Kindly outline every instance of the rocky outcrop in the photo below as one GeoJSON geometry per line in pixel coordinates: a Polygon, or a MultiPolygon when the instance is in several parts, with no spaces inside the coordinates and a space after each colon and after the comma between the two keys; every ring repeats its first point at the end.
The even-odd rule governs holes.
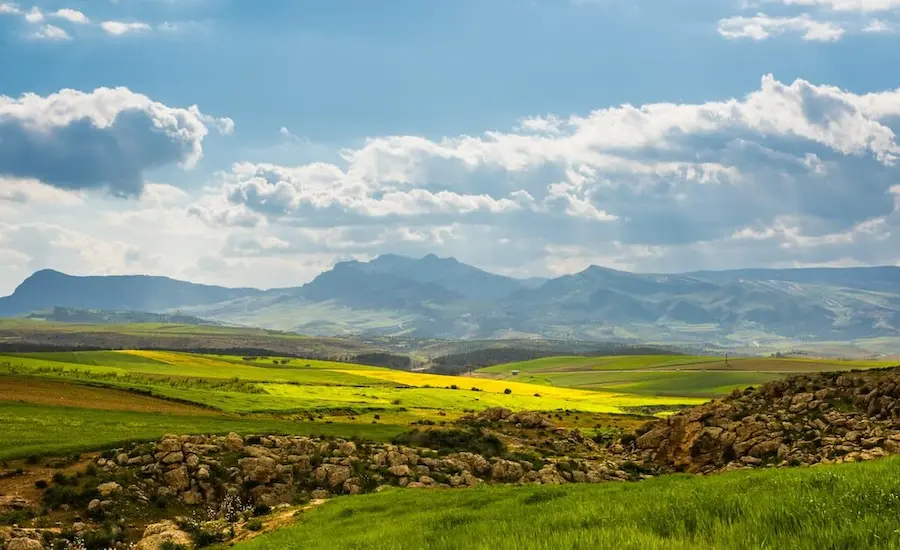
{"type": "Polygon", "coordinates": [[[133,548],[133,550],[161,550],[167,546],[179,545],[188,549],[193,548],[193,541],[188,533],[180,529],[178,525],[171,521],[167,520],[162,522],[149,525],[145,530],[141,539],[133,548]]]}
{"type": "Polygon", "coordinates": [[[767,383],[756,389],[736,390],[726,398],[687,410],[663,420],[651,422],[610,448],[611,452],[623,458],[648,465],[662,472],[679,471],[698,473],[773,465],[784,466],[869,460],[900,451],[900,368],[863,371],[798,375],[767,383]]]}

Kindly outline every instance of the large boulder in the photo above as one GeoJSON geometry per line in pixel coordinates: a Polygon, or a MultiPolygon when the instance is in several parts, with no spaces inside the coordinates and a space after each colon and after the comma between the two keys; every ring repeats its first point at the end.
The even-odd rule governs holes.
{"type": "Polygon", "coordinates": [[[501,459],[494,463],[491,469],[491,478],[496,481],[507,482],[517,482],[524,476],[525,472],[523,466],[519,463],[501,459]]]}
{"type": "Polygon", "coordinates": [[[21,537],[17,538],[13,538],[6,543],[5,550],[44,550],[42,543],[30,538],[21,537]]]}
{"type": "Polygon", "coordinates": [[[276,478],[277,472],[276,468],[277,464],[273,458],[267,457],[251,457],[238,460],[244,479],[259,484],[265,484],[270,482],[276,478]]]}
{"type": "Polygon", "coordinates": [[[314,472],[314,477],[317,483],[321,485],[326,485],[331,488],[336,488],[343,485],[351,476],[352,472],[350,467],[342,465],[330,464],[326,464],[317,468],[314,472]]]}
{"type": "Polygon", "coordinates": [[[190,486],[190,479],[187,468],[183,465],[165,472],[162,477],[165,485],[174,491],[179,492],[187,490],[190,486]]]}
{"type": "Polygon", "coordinates": [[[133,548],[133,550],[161,550],[167,546],[179,545],[189,549],[193,548],[193,542],[189,534],[182,530],[172,521],[167,520],[162,522],[149,525],[145,530],[142,538],[133,548]]]}

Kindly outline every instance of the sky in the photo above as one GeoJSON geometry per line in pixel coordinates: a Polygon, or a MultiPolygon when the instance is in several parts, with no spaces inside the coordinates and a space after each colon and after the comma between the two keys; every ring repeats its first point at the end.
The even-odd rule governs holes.
{"type": "Polygon", "coordinates": [[[0,0],[0,296],[36,270],[50,268],[77,275],[154,274],[205,283],[266,288],[301,285],[343,259],[367,260],[384,253],[450,256],[490,271],[515,276],[556,276],[596,265],[644,273],[756,267],[900,265],[900,70],[900,0],[337,0],[39,0],[15,3],[0,0]]]}

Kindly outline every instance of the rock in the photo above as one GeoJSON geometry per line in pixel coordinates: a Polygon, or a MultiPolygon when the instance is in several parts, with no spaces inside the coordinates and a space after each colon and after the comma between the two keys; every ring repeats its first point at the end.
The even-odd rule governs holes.
{"type": "Polygon", "coordinates": [[[200,459],[198,455],[194,454],[189,454],[185,459],[185,463],[189,469],[193,470],[197,468],[200,463],[200,459]]]}
{"type": "Polygon", "coordinates": [[[525,473],[522,465],[516,462],[501,459],[495,462],[491,470],[491,478],[497,481],[510,482],[515,482],[520,480],[525,473]]]}
{"type": "Polygon", "coordinates": [[[185,492],[181,497],[183,503],[189,506],[195,506],[201,504],[204,500],[204,496],[198,491],[194,490],[185,492]]]}
{"type": "Polygon", "coordinates": [[[512,415],[512,411],[502,407],[493,407],[480,412],[476,417],[476,420],[480,420],[490,422],[497,422],[505,419],[512,415]]]}
{"type": "Polygon", "coordinates": [[[549,465],[546,465],[537,472],[538,478],[541,484],[562,484],[567,482],[558,472],[555,468],[549,465]]]}
{"type": "Polygon", "coordinates": [[[182,443],[177,436],[166,436],[156,445],[156,451],[164,453],[176,452],[176,451],[180,452],[182,448],[182,443]]]}
{"type": "Polygon", "coordinates": [[[263,504],[271,507],[281,504],[288,504],[292,502],[295,494],[294,486],[282,483],[277,483],[267,486],[259,486],[252,488],[250,492],[252,501],[256,504],[263,504]]]}
{"type": "Polygon", "coordinates": [[[165,455],[160,461],[164,464],[168,464],[179,463],[184,461],[184,454],[179,451],[175,452],[172,452],[165,455]]]}
{"type": "Polygon", "coordinates": [[[179,545],[189,549],[194,548],[192,540],[189,534],[181,530],[174,522],[166,520],[162,522],[149,525],[146,529],[142,538],[133,548],[133,550],[161,550],[167,546],[179,545]]]}
{"type": "Polygon", "coordinates": [[[268,483],[274,479],[276,475],[276,462],[273,458],[266,457],[254,458],[240,458],[239,463],[242,474],[245,479],[255,483],[264,484],[268,483]]]}
{"type": "Polygon", "coordinates": [[[525,411],[510,416],[508,420],[527,429],[541,429],[552,428],[554,427],[553,423],[539,413],[527,411],[525,411]]]}
{"type": "Polygon", "coordinates": [[[330,498],[331,494],[327,491],[322,489],[316,489],[311,492],[310,495],[312,499],[321,500],[330,498]]]}
{"type": "Polygon", "coordinates": [[[340,443],[338,448],[339,456],[349,457],[355,454],[357,450],[356,444],[350,441],[346,441],[341,443],[340,443]]]}
{"type": "Polygon", "coordinates": [[[98,499],[92,499],[88,504],[88,510],[92,510],[96,509],[100,507],[100,500],[98,499]]]}
{"type": "Polygon", "coordinates": [[[122,488],[120,484],[111,481],[109,482],[103,483],[97,486],[97,489],[101,497],[106,497],[122,492],[122,488]]]}
{"type": "Polygon", "coordinates": [[[244,440],[237,434],[231,431],[225,438],[223,445],[224,448],[229,451],[240,451],[244,449],[244,440]]]}
{"type": "Polygon", "coordinates": [[[204,467],[200,467],[197,471],[195,475],[196,479],[201,480],[207,480],[210,478],[210,474],[208,469],[204,467]]]}
{"type": "Polygon", "coordinates": [[[399,478],[401,477],[405,477],[410,475],[410,470],[409,466],[405,465],[398,465],[388,468],[388,473],[394,476],[399,478]]]}
{"type": "Polygon", "coordinates": [[[43,546],[41,542],[28,538],[20,537],[18,538],[14,538],[8,541],[5,546],[5,550],[43,550],[43,546]]]}
{"type": "Polygon", "coordinates": [[[181,466],[163,473],[163,481],[168,487],[176,492],[180,492],[186,490],[190,487],[190,479],[186,466],[181,466]]]}
{"type": "Polygon", "coordinates": [[[127,465],[130,459],[129,455],[126,453],[121,453],[116,456],[116,461],[118,465],[123,466],[127,465]]]}
{"type": "Polygon", "coordinates": [[[326,464],[321,466],[314,471],[314,477],[317,483],[321,485],[326,485],[331,488],[335,488],[340,486],[351,477],[351,469],[347,466],[331,464],[326,464]]]}

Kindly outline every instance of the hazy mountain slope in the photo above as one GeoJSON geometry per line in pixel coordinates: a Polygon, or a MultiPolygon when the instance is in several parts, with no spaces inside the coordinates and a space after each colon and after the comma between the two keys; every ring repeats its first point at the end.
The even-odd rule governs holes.
{"type": "Polygon", "coordinates": [[[167,278],[140,275],[118,276],[94,276],[80,277],[68,275],[52,270],[43,270],[35,273],[18,286],[11,296],[0,298],[0,316],[13,316],[53,307],[83,308],[121,311],[126,310],[157,312],[176,307],[220,302],[244,296],[259,295],[262,291],[254,289],[235,289],[190,283],[167,278]]]}
{"type": "Polygon", "coordinates": [[[541,336],[626,341],[687,342],[721,345],[783,339],[833,341],[900,336],[900,268],[888,267],[839,269],[744,270],[679,274],[637,274],[593,266],[577,273],[547,280],[520,280],[489,273],[449,258],[442,259],[432,255],[417,259],[387,254],[369,262],[343,261],[301,287],[264,291],[203,286],[159,277],[73,277],[50,271],[40,271],[22,283],[11,297],[0,299],[0,315],[17,315],[54,306],[100,309],[179,312],[219,321],[316,334],[379,334],[450,338],[481,338],[541,336]]]}
{"type": "Polygon", "coordinates": [[[481,300],[493,300],[507,296],[517,290],[534,286],[534,281],[524,281],[490,273],[461,262],[453,258],[439,258],[435,255],[431,254],[420,259],[416,259],[388,253],[366,263],[356,262],[343,262],[336,265],[334,271],[339,271],[343,267],[354,267],[364,273],[373,274],[393,275],[424,286],[435,285],[464,297],[481,300]]]}

